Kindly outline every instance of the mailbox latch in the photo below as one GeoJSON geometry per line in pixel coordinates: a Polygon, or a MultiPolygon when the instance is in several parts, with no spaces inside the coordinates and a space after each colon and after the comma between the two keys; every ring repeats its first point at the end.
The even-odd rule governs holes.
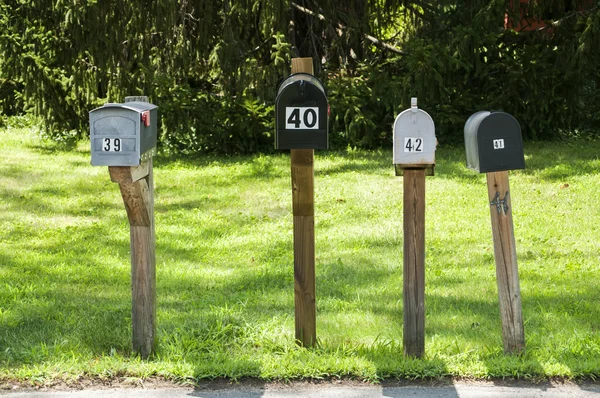
{"type": "Polygon", "coordinates": [[[498,213],[499,214],[501,214],[501,210],[503,209],[506,215],[509,209],[507,202],[508,202],[509,191],[506,191],[504,199],[500,199],[500,194],[497,190],[494,200],[490,202],[490,205],[496,205],[498,213]]]}

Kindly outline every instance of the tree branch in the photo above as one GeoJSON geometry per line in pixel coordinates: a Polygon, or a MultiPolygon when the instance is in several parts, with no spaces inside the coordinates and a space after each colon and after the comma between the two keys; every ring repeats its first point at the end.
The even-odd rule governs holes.
{"type": "MultiPolygon", "coordinates": [[[[386,43],[378,39],[373,36],[367,34],[363,34],[363,38],[378,46],[380,46],[388,50],[396,53],[402,55],[407,55],[405,52],[396,47],[386,43]]],[[[316,17],[320,20],[325,21],[326,19],[324,15],[316,13],[311,10],[297,4],[293,2],[289,3],[295,8],[300,11],[309,15],[316,17]]],[[[342,24],[338,22],[336,24],[338,28],[343,30],[348,28],[342,24]]]]}

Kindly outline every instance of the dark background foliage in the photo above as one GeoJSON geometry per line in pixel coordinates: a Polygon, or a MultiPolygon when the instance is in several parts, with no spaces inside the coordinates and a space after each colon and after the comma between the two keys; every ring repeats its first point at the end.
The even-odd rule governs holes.
{"type": "Polygon", "coordinates": [[[97,0],[0,0],[0,111],[8,115],[28,111],[43,118],[45,135],[57,140],[72,140],[87,136],[88,111],[108,101],[119,102],[127,95],[147,95],[159,108],[161,119],[160,145],[164,151],[174,153],[216,152],[221,153],[243,153],[273,150],[274,104],[277,82],[289,73],[291,57],[309,56],[315,59],[315,72],[327,85],[331,107],[330,140],[333,149],[352,147],[374,148],[391,146],[391,127],[396,114],[409,106],[411,96],[419,97],[419,106],[433,115],[439,142],[461,142],[464,121],[477,110],[505,110],[519,119],[526,139],[551,139],[576,132],[599,133],[600,91],[600,2],[587,0],[470,0],[466,1],[388,0],[300,0],[296,2],[281,0],[157,0],[153,1],[97,0]]]}

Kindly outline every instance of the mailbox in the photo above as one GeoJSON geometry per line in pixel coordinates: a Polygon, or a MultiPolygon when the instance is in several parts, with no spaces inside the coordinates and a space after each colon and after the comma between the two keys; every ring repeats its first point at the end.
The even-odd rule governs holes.
{"type": "Polygon", "coordinates": [[[91,151],[91,165],[96,166],[138,166],[140,162],[149,158],[156,153],[157,135],[157,106],[146,102],[133,102],[123,103],[108,103],[89,112],[91,151]]]}
{"type": "Polygon", "coordinates": [[[467,162],[467,167],[481,173],[512,170],[525,168],[523,145],[520,125],[514,117],[504,112],[497,112],[481,111],[472,115],[466,122],[464,128],[464,134],[467,162]]]}
{"type": "Polygon", "coordinates": [[[325,90],[323,85],[315,76],[305,73],[295,73],[285,78],[279,86],[275,104],[276,124],[275,149],[328,149],[328,104],[325,90]]]}
{"type": "Polygon", "coordinates": [[[437,143],[435,135],[435,128],[434,123],[430,115],[417,107],[417,98],[411,98],[411,108],[400,113],[396,118],[393,127],[393,162],[396,167],[396,175],[401,175],[404,168],[426,168],[429,175],[433,175],[435,163],[435,151],[437,143]]]}

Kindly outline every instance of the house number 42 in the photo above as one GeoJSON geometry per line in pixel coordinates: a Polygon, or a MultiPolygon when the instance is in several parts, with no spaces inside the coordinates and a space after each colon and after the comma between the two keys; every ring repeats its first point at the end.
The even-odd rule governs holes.
{"type": "Polygon", "coordinates": [[[405,137],[404,140],[404,152],[407,153],[419,152],[423,152],[423,139],[419,137],[405,137]]]}

